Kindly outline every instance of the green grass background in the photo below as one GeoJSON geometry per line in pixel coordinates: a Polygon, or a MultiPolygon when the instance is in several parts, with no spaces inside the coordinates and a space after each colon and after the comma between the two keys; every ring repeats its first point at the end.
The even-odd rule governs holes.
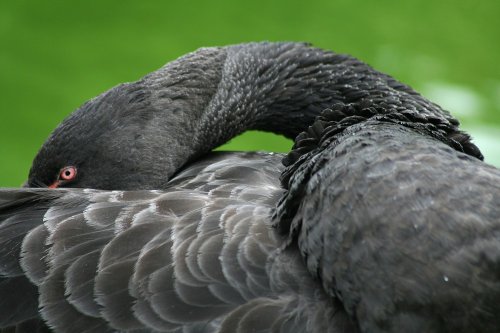
{"type": "MultiPolygon", "coordinates": [[[[383,0],[371,1],[348,0],[338,1],[140,1],[33,1],[16,0],[0,2],[0,186],[18,186],[26,178],[33,156],[53,128],[69,113],[90,98],[119,83],[136,79],[183,54],[202,46],[221,45],[250,41],[271,40],[309,41],[317,46],[351,54],[411,85],[433,100],[443,105],[459,118],[477,139],[489,162],[500,166],[500,65],[500,1],[442,1],[430,0],[396,1],[383,0]]],[[[259,149],[286,151],[291,143],[279,137],[251,133],[234,140],[223,148],[236,150],[259,149]]]]}

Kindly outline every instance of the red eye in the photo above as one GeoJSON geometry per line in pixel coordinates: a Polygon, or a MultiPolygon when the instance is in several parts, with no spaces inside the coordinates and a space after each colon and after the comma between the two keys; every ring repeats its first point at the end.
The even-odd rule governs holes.
{"type": "Polygon", "coordinates": [[[59,175],[59,179],[62,180],[68,181],[72,180],[76,177],[77,171],[76,167],[70,166],[69,166],[62,169],[61,170],[59,175]]]}

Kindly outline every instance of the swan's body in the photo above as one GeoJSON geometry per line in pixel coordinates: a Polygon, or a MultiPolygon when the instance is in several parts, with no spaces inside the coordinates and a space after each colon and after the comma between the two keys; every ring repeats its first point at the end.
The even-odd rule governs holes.
{"type": "MultiPolygon", "coordinates": [[[[282,239],[271,226],[271,215],[277,201],[284,193],[279,183],[282,155],[259,153],[216,153],[173,177],[168,190],[128,192],[118,191],[31,189],[20,192],[18,201],[12,200],[12,191],[0,192],[3,224],[2,235],[10,234],[2,245],[12,251],[12,226],[6,217],[12,214],[11,206],[36,207],[38,214],[33,216],[33,209],[15,210],[13,225],[22,220],[21,235],[30,230],[20,251],[27,254],[19,264],[16,258],[10,263],[7,282],[11,288],[14,279],[25,286],[30,285],[24,275],[37,285],[41,293],[39,304],[43,316],[57,332],[103,332],[117,330],[141,329],[182,332],[255,332],[256,328],[278,332],[357,332],[338,302],[326,296],[318,283],[309,275],[297,250],[281,250],[282,239]]],[[[29,300],[19,298],[19,290],[3,287],[0,293],[13,303],[18,302],[24,305],[24,313],[36,318],[38,302],[34,293],[29,300]]],[[[10,319],[4,312],[3,323],[10,319]]]]}
{"type": "Polygon", "coordinates": [[[500,242],[497,235],[500,224],[500,171],[481,162],[481,154],[449,114],[400,83],[354,59],[294,43],[276,44],[262,43],[201,50],[180,59],[134,83],[119,86],[89,102],[62,123],[38,153],[30,173],[29,185],[52,184],[59,169],[70,164],[78,167],[78,179],[63,186],[105,189],[4,189],[0,191],[0,327],[34,332],[34,326],[46,331],[41,318],[56,332],[346,332],[498,332],[500,242]],[[284,171],[279,154],[249,153],[215,153],[199,158],[214,147],[247,128],[270,130],[293,137],[313,123],[316,116],[329,107],[306,133],[298,136],[284,171]]]}
{"type": "Polygon", "coordinates": [[[454,149],[429,135],[422,135],[422,127],[396,119],[377,116],[350,126],[341,132],[327,131],[318,137],[322,144],[304,155],[284,173],[289,189],[278,209],[279,227],[293,240],[297,242],[310,272],[318,274],[328,295],[339,297],[350,316],[357,318],[363,332],[479,332],[497,332],[500,327],[498,316],[500,295],[500,170],[454,149]]]}

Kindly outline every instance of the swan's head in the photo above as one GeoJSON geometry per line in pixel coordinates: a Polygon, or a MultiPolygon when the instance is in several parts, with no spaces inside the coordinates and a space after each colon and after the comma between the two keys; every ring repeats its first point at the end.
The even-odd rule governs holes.
{"type": "Polygon", "coordinates": [[[34,160],[29,174],[28,185],[32,187],[47,186],[52,188],[67,187],[110,189],[126,189],[159,188],[165,183],[174,170],[175,155],[185,147],[175,139],[180,136],[175,133],[175,110],[162,110],[162,114],[168,112],[172,113],[172,127],[166,127],[157,119],[159,111],[152,104],[151,92],[144,89],[140,83],[121,85],[86,103],[62,122],[43,145],[34,160]]]}
{"type": "Polygon", "coordinates": [[[225,57],[225,51],[221,48],[205,48],[181,57],[138,81],[120,85],[87,102],[63,121],[54,131],[40,149],[33,162],[26,185],[32,187],[74,187],[112,190],[157,189],[164,188],[169,179],[185,162],[208,149],[195,140],[200,118],[217,90],[225,57]]]}

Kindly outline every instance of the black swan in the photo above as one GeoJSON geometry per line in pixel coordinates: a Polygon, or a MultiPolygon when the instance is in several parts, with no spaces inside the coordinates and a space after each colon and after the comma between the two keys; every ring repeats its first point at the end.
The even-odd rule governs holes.
{"type": "Polygon", "coordinates": [[[44,144],[33,162],[26,189],[0,189],[0,327],[2,332],[339,332],[499,332],[500,320],[500,170],[481,162],[482,156],[452,116],[405,85],[351,57],[297,43],[251,43],[218,48],[204,48],[176,60],[136,82],[120,85],[93,99],[65,119],[44,144]],[[208,152],[246,129],[261,129],[296,138],[293,150],[284,158],[282,154],[208,152]]]}

